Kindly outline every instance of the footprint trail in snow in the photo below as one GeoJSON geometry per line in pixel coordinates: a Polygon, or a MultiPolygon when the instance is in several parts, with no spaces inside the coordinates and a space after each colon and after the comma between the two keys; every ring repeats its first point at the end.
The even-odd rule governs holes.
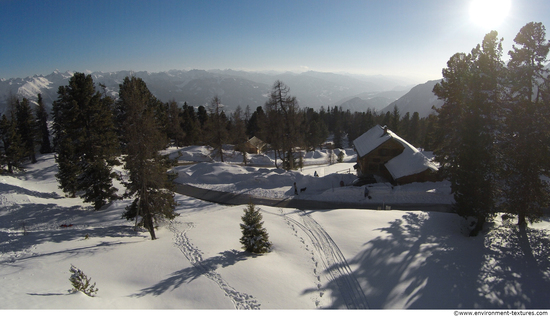
{"type": "Polygon", "coordinates": [[[180,231],[175,227],[182,224],[174,221],[170,223],[170,229],[174,234],[175,245],[179,248],[184,255],[197,270],[201,271],[203,275],[217,284],[225,293],[233,303],[236,309],[243,310],[255,310],[260,309],[261,306],[253,296],[243,293],[237,291],[224,280],[220,274],[210,267],[203,265],[203,259],[200,250],[192,244],[186,234],[188,230],[195,226],[191,223],[186,223],[187,227],[184,231],[180,231]]]}

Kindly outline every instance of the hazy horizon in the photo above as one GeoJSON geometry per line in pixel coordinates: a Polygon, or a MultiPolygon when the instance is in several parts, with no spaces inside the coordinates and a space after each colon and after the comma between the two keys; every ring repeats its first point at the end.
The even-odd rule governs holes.
{"type": "Polygon", "coordinates": [[[441,78],[441,71],[450,57],[456,52],[468,52],[482,41],[484,35],[494,28],[504,40],[504,59],[521,27],[532,20],[550,27],[550,2],[542,0],[474,0],[494,2],[487,12],[472,13],[472,0],[372,1],[281,1],[274,3],[259,1],[133,1],[123,0],[71,1],[63,0],[50,2],[26,0],[1,2],[0,22],[3,32],[0,54],[0,78],[23,78],[39,74],[47,75],[55,70],[113,72],[122,70],[145,71],[153,73],[170,70],[213,69],[255,72],[282,71],[298,72],[311,71],[398,77],[420,82],[441,78]],[[495,13],[495,19],[489,19],[491,13],[495,13]]]}

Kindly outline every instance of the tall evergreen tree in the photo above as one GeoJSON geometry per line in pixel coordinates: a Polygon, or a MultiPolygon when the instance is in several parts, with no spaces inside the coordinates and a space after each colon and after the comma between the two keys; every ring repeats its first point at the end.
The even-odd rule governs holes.
{"type": "Polygon", "coordinates": [[[202,105],[198,107],[197,112],[197,118],[200,124],[201,131],[205,129],[206,122],[208,121],[208,112],[204,106],[202,105]]]}
{"type": "Polygon", "coordinates": [[[420,129],[419,120],[420,122],[419,114],[418,112],[414,112],[410,121],[409,126],[408,141],[412,144],[416,146],[418,146],[420,134],[420,129]]]}
{"type": "Polygon", "coordinates": [[[152,240],[156,240],[155,223],[162,218],[173,219],[176,215],[174,211],[175,207],[174,194],[169,190],[172,186],[170,176],[166,170],[170,167],[169,160],[158,153],[167,147],[168,143],[154,114],[158,108],[158,101],[150,92],[142,79],[134,77],[126,77],[120,86],[118,108],[124,109],[125,119],[122,126],[124,138],[127,142],[125,160],[125,167],[129,173],[129,180],[126,184],[128,197],[135,197],[134,201],[126,210],[124,216],[128,219],[136,219],[136,224],[139,217],[141,217],[145,228],[149,231],[152,240]]]}
{"type": "Polygon", "coordinates": [[[197,144],[199,142],[201,131],[200,124],[198,120],[193,107],[186,104],[188,103],[184,103],[182,110],[182,118],[181,122],[184,135],[184,144],[187,145],[197,144]]]}
{"type": "Polygon", "coordinates": [[[176,100],[172,100],[167,104],[168,112],[168,124],[167,131],[169,139],[173,140],[175,146],[179,147],[183,146],[184,139],[185,137],[185,133],[182,127],[182,110],[178,106],[176,100]]]}
{"type": "Polygon", "coordinates": [[[0,155],[0,164],[7,167],[8,173],[12,174],[16,170],[22,169],[21,167],[24,154],[24,150],[22,146],[21,138],[17,130],[16,122],[4,114],[3,114],[0,121],[0,136],[2,143],[2,151],[0,155]]]}
{"type": "Polygon", "coordinates": [[[545,67],[550,47],[550,43],[545,39],[545,29],[542,23],[530,22],[521,28],[514,40],[515,44],[509,53],[510,57],[508,64],[510,92],[509,108],[506,122],[506,136],[503,140],[502,145],[504,164],[504,186],[503,191],[505,198],[507,211],[518,216],[518,226],[526,226],[527,220],[531,222],[539,220],[542,215],[542,208],[547,207],[550,200],[550,189],[548,184],[541,179],[541,175],[550,176],[550,142],[549,105],[542,97],[544,87],[549,82],[548,71],[545,67]]]}
{"type": "Polygon", "coordinates": [[[394,105],[393,112],[392,110],[391,117],[389,127],[392,131],[399,135],[401,134],[401,130],[400,123],[401,117],[400,112],[397,106],[398,105],[394,105]]]}
{"type": "Polygon", "coordinates": [[[95,209],[99,209],[109,201],[117,198],[115,189],[112,185],[112,178],[116,177],[112,170],[113,165],[117,164],[118,146],[112,114],[113,99],[95,91],[93,80],[91,76],[76,72],[69,80],[69,85],[59,87],[58,98],[53,104],[53,119],[54,145],[57,153],[56,158],[59,172],[56,176],[60,183],[60,188],[73,197],[78,193],[85,202],[92,202],[95,209]]]}
{"type": "Polygon", "coordinates": [[[48,114],[45,107],[41,94],[38,94],[37,105],[35,109],[36,123],[38,133],[40,141],[40,146],[39,153],[44,154],[51,153],[52,151],[50,140],[50,135],[48,125],[48,114]]]}
{"type": "Polygon", "coordinates": [[[484,223],[494,215],[497,190],[496,186],[498,173],[498,154],[495,148],[500,112],[498,108],[502,102],[503,86],[501,80],[504,69],[501,59],[502,49],[501,42],[497,38],[497,33],[493,31],[485,36],[483,43],[472,50],[470,54],[458,53],[452,56],[443,72],[443,80],[434,87],[434,93],[445,103],[438,111],[438,148],[434,152],[436,156],[451,183],[451,187],[455,200],[454,208],[458,214],[464,217],[474,217],[477,221],[470,235],[476,235],[482,228],[484,223]]]}
{"type": "Polygon", "coordinates": [[[35,144],[35,130],[34,117],[28,99],[24,98],[20,103],[17,99],[16,106],[16,115],[17,129],[21,138],[22,144],[24,151],[24,156],[28,158],[32,163],[36,163],[35,144]]]}
{"type": "Polygon", "coordinates": [[[264,111],[262,107],[258,107],[251,116],[248,122],[246,130],[247,135],[251,138],[255,136],[262,140],[267,140],[262,130],[262,126],[266,123],[266,116],[264,111]]]}
{"type": "Polygon", "coordinates": [[[231,116],[232,128],[229,132],[230,136],[231,143],[238,147],[242,147],[248,140],[246,132],[246,125],[245,121],[243,117],[242,110],[240,106],[238,106],[231,116]]]}

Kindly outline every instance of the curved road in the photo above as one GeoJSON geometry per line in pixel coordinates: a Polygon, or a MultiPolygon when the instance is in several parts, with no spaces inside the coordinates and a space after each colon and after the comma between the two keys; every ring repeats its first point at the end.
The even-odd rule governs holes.
{"type": "MultiPolygon", "coordinates": [[[[261,205],[284,208],[294,208],[304,210],[321,209],[375,209],[382,208],[382,204],[343,202],[323,201],[299,199],[300,198],[274,199],[257,197],[246,194],[238,194],[204,189],[185,184],[175,183],[175,192],[184,195],[211,202],[227,205],[242,205],[251,202],[257,205],[261,205]]],[[[451,205],[443,204],[438,204],[392,203],[390,207],[394,210],[419,210],[428,211],[451,212],[451,205]]]]}

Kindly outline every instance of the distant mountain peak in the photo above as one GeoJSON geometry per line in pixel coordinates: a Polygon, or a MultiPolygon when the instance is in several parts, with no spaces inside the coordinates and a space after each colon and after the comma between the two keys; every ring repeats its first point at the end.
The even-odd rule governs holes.
{"type": "MultiPolygon", "coordinates": [[[[403,81],[393,80],[388,77],[355,76],[310,70],[302,73],[284,72],[250,72],[239,70],[209,70],[193,69],[189,70],[173,70],[162,72],[135,71],[95,72],[88,70],[82,71],[92,76],[96,85],[101,84],[105,85],[109,94],[117,98],[119,87],[125,77],[134,75],[143,79],[152,93],[163,102],[174,100],[181,104],[185,102],[189,105],[198,106],[209,102],[215,95],[219,95],[228,112],[239,106],[255,108],[264,104],[275,80],[282,80],[291,90],[290,94],[298,99],[301,108],[308,107],[318,109],[322,106],[334,106],[338,102],[348,100],[357,97],[370,105],[373,101],[370,96],[384,91],[388,91],[397,86],[402,85],[403,81]]],[[[75,75],[73,71],[62,71],[55,69],[52,73],[45,75],[36,75],[22,79],[18,78],[4,79],[0,80],[0,114],[6,108],[8,95],[14,94],[20,98],[35,100],[38,93],[42,94],[45,104],[49,107],[56,98],[59,86],[67,85],[69,78],[75,75]]],[[[376,100],[376,104],[370,106],[380,109],[382,103],[394,100],[385,96],[376,100]]],[[[358,106],[356,111],[364,111],[363,107],[358,106]]],[[[355,102],[361,102],[358,98],[355,102]]]]}

